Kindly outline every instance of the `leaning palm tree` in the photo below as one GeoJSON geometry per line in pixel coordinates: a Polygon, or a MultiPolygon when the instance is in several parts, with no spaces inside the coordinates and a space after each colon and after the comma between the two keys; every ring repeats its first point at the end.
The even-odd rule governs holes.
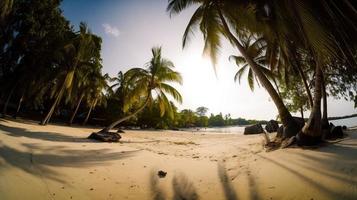
{"type": "Polygon", "coordinates": [[[169,84],[169,82],[182,84],[182,79],[181,74],[174,70],[174,64],[170,61],[166,59],[161,57],[161,47],[156,47],[152,49],[152,59],[146,65],[147,69],[139,68],[133,68],[127,71],[124,76],[128,78],[127,89],[128,92],[126,96],[123,110],[127,111],[134,102],[140,102],[141,104],[135,111],[122,118],[119,119],[103,129],[99,132],[109,132],[113,128],[122,122],[127,120],[135,116],[140,112],[151,102],[153,102],[153,98],[157,98],[162,117],[166,113],[172,116],[173,112],[172,106],[167,95],[168,94],[174,99],[180,103],[182,102],[182,98],[180,94],[174,87],[169,84]]]}
{"type": "MultiPolygon", "coordinates": [[[[171,15],[179,13],[190,6],[194,5],[198,5],[198,7],[191,18],[184,33],[183,40],[183,48],[189,39],[193,32],[199,28],[203,34],[204,38],[204,53],[208,54],[215,65],[217,58],[217,52],[221,45],[221,36],[226,37],[238,50],[254,73],[261,84],[262,84],[269,94],[276,106],[283,124],[286,132],[290,135],[296,135],[299,131],[299,129],[296,122],[284,104],[282,99],[269,80],[257,64],[244,47],[238,36],[245,34],[245,32],[249,23],[241,24],[243,20],[248,20],[255,17],[251,14],[247,14],[246,18],[243,18],[238,20],[236,14],[247,13],[244,9],[238,7],[238,3],[234,1],[212,0],[207,0],[203,1],[199,0],[169,0],[169,4],[167,8],[171,15]],[[234,23],[238,21],[239,23],[234,23]]],[[[253,21],[254,25],[258,23],[253,21]]]]}
{"type": "MultiPolygon", "coordinates": [[[[267,62],[265,52],[266,54],[266,44],[262,37],[257,38],[253,34],[249,34],[249,36],[242,36],[241,39],[242,44],[248,54],[254,61],[267,78],[269,78],[274,84],[280,96],[280,92],[276,81],[276,77],[270,69],[266,68],[267,62]]],[[[255,79],[259,86],[259,81],[251,68],[249,68],[249,65],[244,57],[239,55],[233,55],[229,57],[229,60],[233,60],[240,69],[237,72],[234,77],[234,80],[240,83],[243,75],[248,71],[248,84],[251,90],[253,91],[255,87],[255,79]]]]}
{"type": "Polygon", "coordinates": [[[85,125],[88,121],[92,111],[94,110],[97,105],[102,105],[106,106],[106,96],[104,93],[104,92],[108,87],[107,81],[109,77],[108,74],[105,74],[104,77],[101,73],[97,73],[92,77],[93,79],[90,84],[90,93],[87,99],[87,100],[89,107],[89,111],[88,111],[85,119],[82,124],[83,125],[85,125]]]}
{"type": "Polygon", "coordinates": [[[95,62],[99,62],[96,58],[97,53],[100,48],[98,43],[100,43],[88,29],[85,23],[81,23],[79,32],[69,43],[64,46],[63,59],[64,66],[64,70],[60,72],[52,90],[52,95],[55,99],[46,117],[42,120],[41,125],[46,125],[49,121],[55,110],[55,109],[59,104],[65,92],[72,90],[73,84],[74,76],[79,67],[83,65],[87,65],[94,58],[95,62]]]}

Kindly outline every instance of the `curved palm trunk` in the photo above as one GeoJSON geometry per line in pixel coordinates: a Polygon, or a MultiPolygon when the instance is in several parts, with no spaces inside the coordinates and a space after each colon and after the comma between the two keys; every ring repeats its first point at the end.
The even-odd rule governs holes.
{"type": "Polygon", "coordinates": [[[54,112],[56,107],[59,103],[60,102],[64,92],[65,86],[65,85],[64,83],[58,95],[52,105],[51,108],[45,118],[44,118],[40,124],[43,125],[44,125],[48,124],[54,112]]]}
{"type": "Polygon", "coordinates": [[[88,120],[90,115],[97,102],[97,99],[95,99],[93,103],[91,105],[86,117],[83,123],[81,124],[84,125],[88,122],[88,120]]]}
{"type": "MultiPolygon", "coordinates": [[[[310,143],[309,140],[313,137],[319,138],[321,135],[321,107],[322,87],[322,83],[323,77],[321,68],[319,64],[317,62],[316,66],[315,87],[315,94],[314,99],[313,106],[309,119],[303,128],[300,135],[299,136],[303,143],[310,143]],[[308,136],[308,138],[307,138],[303,136],[308,136]],[[307,140],[303,139],[306,138],[307,140]]],[[[312,144],[316,142],[311,140],[312,144]]]]}
{"type": "Polygon", "coordinates": [[[70,119],[69,123],[70,127],[73,123],[73,121],[77,113],[81,103],[84,97],[84,94],[82,94],[76,107],[75,110],[72,115],[70,119]]]}
{"type": "Polygon", "coordinates": [[[146,99],[142,106],[137,109],[139,110],[137,110],[131,114],[116,121],[111,124],[100,131],[98,132],[108,132],[116,126],[122,122],[123,122],[133,117],[143,110],[146,106],[148,103],[150,98],[150,94],[149,94],[146,99]]]}
{"type": "Polygon", "coordinates": [[[228,25],[225,20],[223,15],[220,9],[218,8],[218,12],[225,32],[228,36],[234,43],[238,49],[258,78],[259,80],[267,91],[275,104],[277,108],[282,122],[284,127],[284,132],[287,137],[294,136],[300,131],[295,120],[293,118],[280,97],[270,82],[253,60],[254,59],[250,58],[248,54],[242,45],[238,40],[231,32],[228,25]]]}

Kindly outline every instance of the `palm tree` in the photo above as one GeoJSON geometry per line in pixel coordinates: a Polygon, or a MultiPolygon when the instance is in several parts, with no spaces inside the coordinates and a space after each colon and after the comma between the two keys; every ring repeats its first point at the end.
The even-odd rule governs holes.
{"type": "MultiPolygon", "coordinates": [[[[93,58],[96,59],[96,55],[99,50],[99,46],[100,42],[94,37],[88,29],[85,23],[80,23],[80,30],[78,34],[73,38],[69,44],[65,45],[64,50],[64,56],[65,70],[58,74],[60,77],[55,84],[55,86],[52,91],[52,96],[55,96],[55,99],[46,117],[42,120],[41,125],[46,125],[49,121],[57,106],[60,102],[63,96],[66,91],[70,91],[73,86],[74,77],[76,70],[83,65],[87,65],[91,62],[93,58]]],[[[98,60],[94,60],[94,62],[99,62],[98,60]]]]}
{"type": "Polygon", "coordinates": [[[101,65],[95,65],[87,66],[85,65],[80,68],[81,69],[76,71],[76,77],[74,80],[75,83],[73,84],[74,86],[71,91],[70,95],[66,96],[71,100],[75,100],[73,101],[77,104],[76,105],[75,109],[70,119],[69,124],[71,126],[80,106],[82,102],[85,97],[88,97],[91,91],[91,87],[93,87],[93,82],[96,82],[95,77],[100,76],[101,76],[100,69],[101,71],[101,65]],[[73,99],[71,99],[71,97],[76,97],[73,99]]]}
{"type": "Polygon", "coordinates": [[[108,87],[107,81],[109,78],[108,74],[105,74],[104,76],[99,73],[96,74],[96,75],[92,77],[94,79],[93,80],[90,85],[91,91],[87,100],[89,105],[90,105],[89,110],[84,121],[83,120],[83,124],[84,126],[87,122],[89,118],[91,113],[95,108],[97,105],[101,105],[101,104],[106,106],[106,96],[104,93],[104,92],[108,87]]]}
{"type": "MultiPolygon", "coordinates": [[[[169,0],[168,10],[172,14],[176,14],[192,5],[198,5],[198,8],[193,15],[185,32],[183,45],[185,44],[189,36],[198,25],[204,36],[205,42],[205,50],[210,53],[213,61],[216,61],[216,51],[220,44],[220,36],[223,35],[236,47],[252,69],[258,79],[268,92],[277,107],[287,135],[291,136],[295,135],[298,131],[296,124],[277,93],[259,68],[249,56],[241,43],[238,39],[242,32],[248,31],[257,34],[262,34],[269,43],[277,45],[284,52],[285,56],[289,55],[286,50],[293,46],[297,46],[304,49],[312,55],[314,61],[315,79],[315,93],[312,111],[309,119],[301,133],[306,136],[317,137],[321,136],[321,83],[323,72],[323,66],[327,59],[335,58],[337,59],[346,58],[351,66],[351,62],[357,63],[353,56],[356,49],[355,42],[346,42],[349,41],[355,41],[356,27],[351,19],[356,19],[355,12],[355,5],[347,0],[338,2],[334,1],[306,1],[302,0],[284,1],[250,1],[249,3],[245,1],[225,0],[169,0]],[[341,8],[346,8],[349,12],[341,12],[341,8]]],[[[287,60],[291,60],[287,56],[287,60]]]]}
{"type": "Polygon", "coordinates": [[[182,79],[181,75],[177,72],[173,70],[174,64],[170,61],[166,59],[161,57],[161,47],[153,47],[152,50],[152,59],[146,65],[147,69],[139,68],[133,68],[127,71],[124,76],[128,78],[129,85],[127,89],[129,91],[125,98],[124,109],[126,112],[133,103],[134,102],[142,102],[140,106],[133,112],[124,117],[119,119],[103,129],[99,132],[108,132],[117,125],[135,116],[145,108],[149,103],[153,101],[153,98],[156,98],[158,102],[161,116],[162,116],[166,113],[172,116],[173,112],[172,105],[168,99],[167,94],[180,103],[182,102],[182,98],[179,92],[172,86],[168,82],[178,83],[182,84],[182,79]]]}
{"type": "MultiPolygon", "coordinates": [[[[241,39],[242,44],[248,54],[254,61],[260,69],[264,74],[267,77],[273,82],[279,95],[280,95],[280,93],[279,88],[275,79],[275,75],[273,74],[271,70],[265,67],[267,65],[267,61],[265,53],[266,53],[266,44],[263,38],[256,38],[251,34],[248,36],[242,36],[241,39]]],[[[242,66],[241,67],[237,72],[234,77],[234,80],[240,83],[243,73],[244,75],[248,69],[248,84],[251,90],[253,91],[255,87],[255,79],[259,85],[259,82],[252,69],[251,69],[243,56],[235,56],[233,55],[229,57],[229,60],[234,60],[237,66],[242,66]]]]}
{"type": "MultiPolygon", "coordinates": [[[[233,22],[238,19],[234,18],[234,13],[239,12],[236,10],[233,12],[233,8],[237,8],[237,3],[230,1],[208,0],[204,1],[194,0],[169,0],[169,4],[167,10],[172,14],[176,14],[193,5],[199,5],[188,24],[183,37],[183,45],[184,47],[193,31],[199,26],[205,41],[204,52],[210,56],[213,63],[216,63],[217,57],[217,51],[221,44],[220,39],[221,35],[225,37],[235,46],[246,61],[260,82],[262,84],[269,94],[276,106],[285,129],[285,132],[289,135],[296,135],[299,131],[297,124],[284,104],[281,98],[270,82],[261,69],[247,51],[234,33],[232,32],[230,27],[234,27],[233,31],[236,30],[237,34],[241,34],[241,29],[245,30],[245,27],[237,27],[236,24],[228,24],[229,22],[233,22]]],[[[240,9],[239,13],[246,11],[240,9]]]]}

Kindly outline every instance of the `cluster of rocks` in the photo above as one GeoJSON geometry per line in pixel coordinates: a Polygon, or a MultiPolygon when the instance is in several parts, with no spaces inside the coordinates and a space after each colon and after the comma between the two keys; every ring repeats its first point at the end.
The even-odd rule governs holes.
{"type": "MultiPolygon", "coordinates": [[[[257,134],[265,133],[264,132],[264,130],[261,124],[256,124],[249,126],[245,127],[244,131],[244,135],[257,134]]],[[[269,133],[275,132],[277,131],[279,127],[278,122],[274,120],[270,120],[266,125],[265,130],[269,133]]]]}
{"type": "Polygon", "coordinates": [[[103,142],[120,142],[118,141],[122,138],[121,137],[118,133],[114,132],[95,132],[91,134],[88,138],[89,139],[91,139],[103,142]]]}
{"type": "MultiPolygon", "coordinates": [[[[282,126],[284,125],[279,126],[278,122],[274,120],[270,120],[266,125],[265,128],[266,132],[270,133],[275,132],[277,132],[277,137],[280,138],[290,138],[294,135],[289,135],[289,130],[285,130],[287,129],[282,126]]],[[[345,126],[334,126],[331,122],[328,128],[327,126],[327,130],[325,133],[325,139],[333,139],[342,138],[344,134],[343,131],[347,129],[347,127],[345,126]]],[[[261,124],[256,124],[245,127],[244,131],[244,135],[256,134],[260,134],[264,133],[264,130],[261,124]]],[[[298,129],[300,130],[304,127],[305,123],[305,119],[298,117],[293,117],[296,123],[298,129]]]]}

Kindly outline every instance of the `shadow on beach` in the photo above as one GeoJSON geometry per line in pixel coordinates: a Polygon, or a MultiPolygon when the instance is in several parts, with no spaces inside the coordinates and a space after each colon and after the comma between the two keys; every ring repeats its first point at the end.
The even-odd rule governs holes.
{"type": "MultiPolygon", "coordinates": [[[[30,131],[26,129],[22,128],[14,127],[7,126],[3,124],[0,124],[0,134],[4,134],[15,137],[25,137],[33,139],[44,140],[44,141],[63,142],[73,142],[82,143],[95,142],[94,140],[90,140],[86,138],[82,138],[65,135],[58,133],[49,131],[47,132],[42,132],[30,131]]],[[[87,137],[87,135],[84,136],[87,137]]]]}
{"type": "MultiPolygon", "coordinates": [[[[23,144],[26,150],[27,151],[20,151],[16,149],[0,143],[0,156],[6,164],[33,175],[43,177],[63,183],[66,182],[64,177],[51,168],[60,167],[69,167],[76,168],[96,166],[104,165],[111,161],[128,158],[134,155],[139,150],[131,151],[112,152],[110,149],[86,150],[72,150],[62,146],[57,146],[42,148],[41,146],[29,144],[23,144]]],[[[0,172],[7,169],[5,168],[9,167],[3,164],[0,167],[0,172]]]]}

